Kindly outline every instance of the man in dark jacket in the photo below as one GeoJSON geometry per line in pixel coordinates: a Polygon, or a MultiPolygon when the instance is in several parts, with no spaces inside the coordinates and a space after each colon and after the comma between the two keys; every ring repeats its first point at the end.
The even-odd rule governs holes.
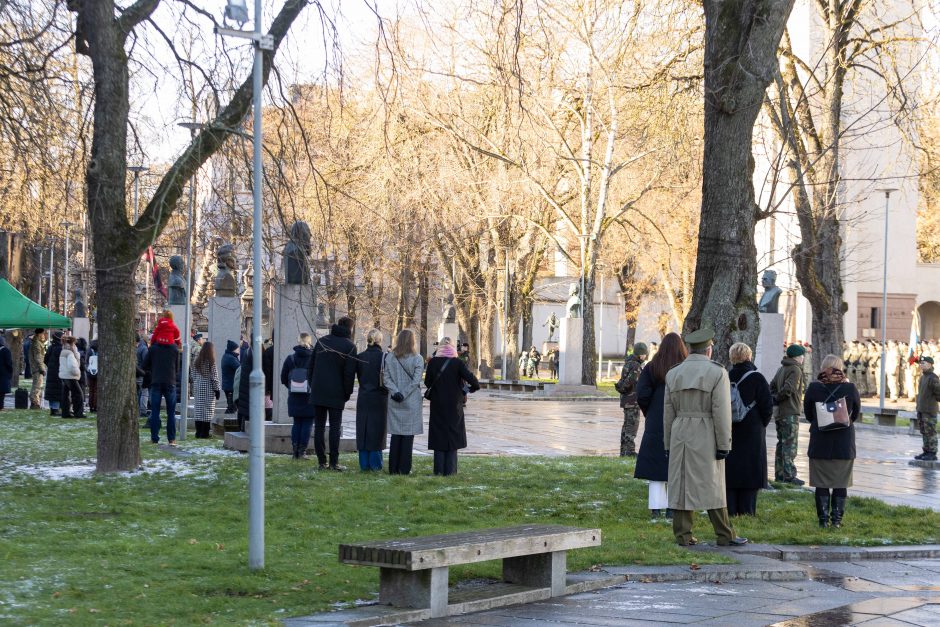
{"type": "Polygon", "coordinates": [[[234,383],[235,374],[240,365],[239,359],[237,353],[239,345],[234,341],[228,339],[225,352],[221,360],[221,386],[222,390],[225,394],[227,403],[225,413],[228,414],[236,413],[236,409],[233,397],[234,383]]]}
{"type": "Polygon", "coordinates": [[[43,358],[46,371],[46,377],[44,397],[49,403],[50,407],[50,415],[59,416],[59,409],[62,396],[62,383],[59,377],[59,364],[62,347],[62,331],[57,331],[53,333],[51,343],[43,358]]]}
{"type": "Polygon", "coordinates": [[[238,373],[238,393],[236,401],[237,417],[240,431],[247,432],[246,424],[250,417],[250,375],[253,368],[252,348],[244,341],[240,350],[240,369],[238,373]]]}
{"type": "Polygon", "coordinates": [[[640,417],[640,411],[637,403],[636,386],[641,371],[649,353],[647,346],[643,343],[635,343],[632,354],[626,359],[620,378],[615,385],[616,390],[620,393],[620,406],[623,410],[624,420],[621,433],[620,448],[620,457],[636,457],[636,438],[640,417]]]}
{"type": "Polygon", "coordinates": [[[775,455],[775,481],[789,483],[796,485],[803,485],[804,481],[798,479],[795,465],[798,443],[799,419],[802,413],[802,405],[805,386],[803,364],[805,348],[797,344],[792,344],[786,350],[786,355],[781,364],[770,385],[776,407],[775,423],[777,436],[777,443],[775,455]]]}
{"type": "Polygon", "coordinates": [[[150,373],[150,398],[151,412],[150,419],[151,441],[155,444],[159,442],[159,436],[161,425],[160,413],[161,399],[165,399],[167,407],[167,436],[170,446],[176,446],[176,414],[178,367],[180,355],[180,348],[174,344],[163,344],[153,343],[147,352],[144,363],[144,369],[150,373]]]}
{"type": "Polygon", "coordinates": [[[6,394],[10,393],[12,389],[12,382],[14,366],[11,350],[6,345],[5,340],[0,334],[0,411],[2,411],[6,394]]]}
{"type": "Polygon", "coordinates": [[[315,416],[314,441],[320,468],[327,469],[327,458],[325,454],[324,438],[326,422],[328,415],[330,428],[329,447],[329,468],[337,471],[346,469],[338,464],[339,447],[341,432],[342,412],[353,391],[356,371],[356,347],[352,340],[353,319],[344,316],[332,327],[329,335],[319,338],[315,346],[307,368],[311,402],[314,406],[315,416]]]}
{"type": "Polygon", "coordinates": [[[938,438],[937,433],[937,416],[940,409],[940,378],[934,371],[934,359],[929,356],[922,356],[918,362],[922,373],[916,401],[916,409],[918,421],[923,441],[923,454],[915,456],[915,459],[927,461],[937,461],[938,438]]]}
{"type": "Polygon", "coordinates": [[[144,362],[149,349],[146,342],[139,334],[137,337],[137,344],[135,353],[137,365],[137,374],[136,378],[137,394],[139,409],[139,413],[142,417],[147,415],[146,386],[144,386],[145,371],[144,362]]]}
{"type": "Polygon", "coordinates": [[[269,421],[273,420],[273,393],[274,371],[274,335],[272,331],[272,335],[268,344],[262,349],[262,370],[264,375],[265,413],[265,420],[269,421]],[[271,403],[271,407],[267,406],[271,403]]]}

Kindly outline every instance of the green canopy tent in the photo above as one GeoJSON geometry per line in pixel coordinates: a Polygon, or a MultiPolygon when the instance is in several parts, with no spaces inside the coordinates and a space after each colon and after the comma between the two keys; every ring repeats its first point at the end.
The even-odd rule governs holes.
{"type": "Polygon", "coordinates": [[[4,279],[0,279],[0,329],[7,328],[72,328],[72,322],[69,318],[49,310],[29,299],[4,279]]]}

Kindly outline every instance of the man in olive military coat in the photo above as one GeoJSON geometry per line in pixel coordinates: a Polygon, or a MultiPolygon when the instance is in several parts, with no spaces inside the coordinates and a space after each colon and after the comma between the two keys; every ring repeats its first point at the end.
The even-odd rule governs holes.
{"type": "Polygon", "coordinates": [[[673,529],[677,543],[683,546],[699,543],[692,535],[693,515],[696,510],[707,510],[720,546],[747,544],[747,539],[738,537],[729,521],[727,510],[724,461],[731,449],[731,416],[730,383],[726,369],[711,360],[714,331],[701,328],[683,338],[690,347],[690,353],[686,360],[669,371],[666,376],[663,423],[664,429],[664,446],[669,459],[669,506],[673,513],[673,529]]]}

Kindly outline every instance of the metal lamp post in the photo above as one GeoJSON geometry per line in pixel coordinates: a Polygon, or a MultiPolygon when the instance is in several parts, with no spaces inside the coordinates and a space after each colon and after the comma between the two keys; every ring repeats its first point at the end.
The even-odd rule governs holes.
{"type": "Polygon", "coordinates": [[[68,301],[69,279],[69,266],[70,246],[69,231],[70,227],[76,224],[66,220],[60,224],[65,230],[64,272],[63,303],[63,315],[68,316],[68,301]]]}
{"type": "MultiPolygon", "coordinates": [[[[265,480],[264,451],[264,376],[261,365],[262,355],[262,334],[261,330],[263,285],[262,256],[262,94],[263,82],[262,67],[264,50],[273,50],[273,37],[262,35],[262,0],[254,0],[254,30],[248,31],[216,27],[215,32],[222,35],[249,39],[254,43],[253,88],[253,232],[252,236],[254,273],[253,280],[253,291],[252,350],[253,362],[249,380],[249,419],[250,423],[249,466],[249,568],[254,570],[264,568],[264,484],[265,480]]],[[[248,19],[246,0],[228,0],[225,16],[243,25],[248,19]]]]}
{"type": "Polygon", "coordinates": [[[892,192],[897,191],[897,188],[884,188],[877,191],[882,191],[885,195],[885,207],[884,214],[885,218],[884,229],[883,279],[883,293],[881,318],[882,334],[882,348],[881,357],[880,376],[879,413],[884,413],[886,379],[886,336],[887,314],[887,268],[888,246],[889,206],[890,196],[892,192]]]}

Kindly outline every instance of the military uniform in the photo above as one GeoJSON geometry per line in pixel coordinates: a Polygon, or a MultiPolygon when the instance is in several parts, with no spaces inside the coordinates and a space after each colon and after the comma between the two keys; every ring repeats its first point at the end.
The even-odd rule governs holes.
{"type": "MultiPolygon", "coordinates": [[[[39,339],[38,335],[34,334],[30,345],[29,356],[31,373],[32,375],[30,396],[32,408],[41,408],[42,395],[43,391],[46,372],[45,358],[46,350],[46,345],[44,341],[39,339]]],[[[58,368],[58,363],[54,367],[58,368]]]]}
{"type": "Polygon", "coordinates": [[[786,357],[782,359],[781,366],[769,384],[776,408],[775,424],[777,437],[775,456],[775,481],[786,482],[801,486],[804,482],[798,478],[795,463],[798,447],[799,419],[803,411],[803,395],[805,387],[805,379],[802,365],[797,359],[803,355],[805,360],[805,348],[792,344],[786,351],[786,357]]]}
{"type": "Polygon", "coordinates": [[[885,351],[885,367],[886,389],[886,396],[893,402],[897,402],[899,398],[899,382],[900,360],[900,353],[897,344],[893,340],[888,342],[885,351]]]}
{"type": "MultiPolygon", "coordinates": [[[[666,375],[663,420],[665,449],[669,458],[668,482],[669,486],[669,506],[673,511],[673,532],[679,545],[697,544],[697,540],[692,535],[693,515],[695,510],[706,509],[720,545],[745,544],[747,540],[736,536],[727,515],[724,460],[731,448],[731,418],[730,385],[727,371],[704,354],[691,353],[685,361],[671,369],[666,375]]],[[[686,335],[685,340],[694,351],[708,349],[715,333],[707,328],[686,335]]]]}
{"type": "Polygon", "coordinates": [[[925,368],[923,372],[917,398],[916,407],[919,426],[922,435],[923,445],[923,454],[914,457],[921,460],[936,461],[938,443],[937,430],[937,415],[940,410],[940,379],[933,369],[934,361],[931,356],[923,356],[920,362],[925,368]]]}
{"type": "Polygon", "coordinates": [[[636,440],[640,419],[640,410],[637,403],[636,386],[644,362],[649,351],[645,344],[639,343],[634,346],[634,352],[626,360],[621,372],[621,376],[615,387],[620,394],[620,406],[623,410],[624,420],[621,432],[620,449],[620,456],[636,457],[636,440]]]}

